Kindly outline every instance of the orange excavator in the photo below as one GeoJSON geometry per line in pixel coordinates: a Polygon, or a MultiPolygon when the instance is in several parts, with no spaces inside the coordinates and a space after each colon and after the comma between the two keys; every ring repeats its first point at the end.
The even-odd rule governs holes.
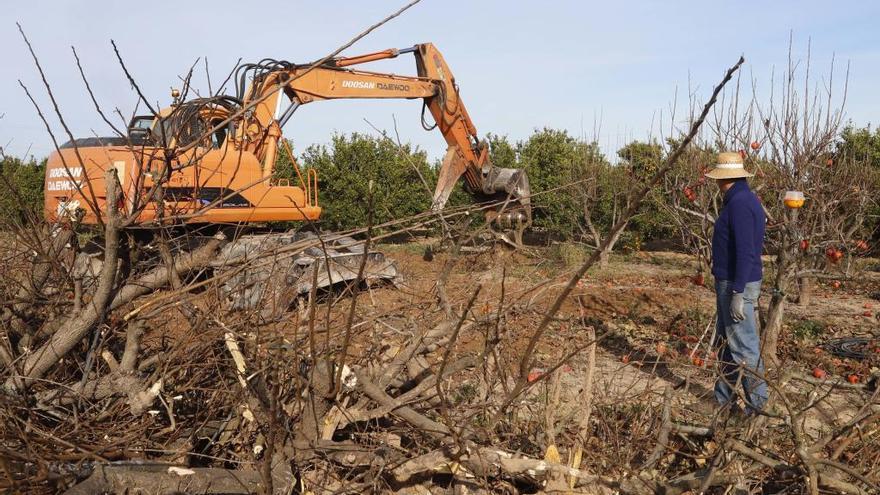
{"type": "Polygon", "coordinates": [[[279,147],[288,145],[282,138],[282,128],[301,105],[332,99],[419,99],[423,100],[423,125],[428,129],[438,128],[448,145],[439,173],[431,208],[441,211],[457,181],[463,176],[469,192],[486,197],[510,198],[504,218],[530,222],[529,182],[523,170],[494,167],[490,161],[486,144],[480,140],[459,93],[457,83],[442,56],[430,42],[400,50],[394,49],[353,57],[331,59],[324,63],[299,65],[273,59],[239,66],[235,74],[236,96],[218,96],[179,102],[150,116],[134,117],[125,137],[76,139],[65,144],[49,158],[46,171],[45,214],[51,221],[80,210],[80,222],[87,224],[99,223],[105,200],[105,173],[108,168],[115,168],[125,199],[125,214],[137,214],[138,224],[177,221],[189,223],[250,223],[320,219],[317,176],[313,170],[301,171],[297,166],[298,185],[273,178],[279,147]],[[350,69],[364,63],[393,58],[406,53],[415,54],[418,77],[409,77],[350,69]],[[424,120],[424,109],[429,110],[435,123],[429,127],[424,120]],[[155,199],[161,189],[161,203],[155,199]]]}
{"type": "MultiPolygon", "coordinates": [[[[115,171],[123,198],[116,204],[133,228],[183,224],[247,226],[276,221],[311,221],[320,219],[317,173],[294,165],[297,181],[275,179],[275,166],[280,147],[288,145],[281,130],[301,105],[332,99],[422,99],[422,124],[427,130],[438,129],[449,147],[441,163],[431,209],[442,211],[456,182],[463,177],[467,191],[479,197],[498,200],[504,206],[486,215],[491,221],[517,227],[517,240],[531,220],[530,189],[524,170],[494,167],[460,96],[457,83],[439,51],[430,42],[403,49],[391,49],[359,56],[329,59],[321,63],[299,64],[267,59],[257,63],[240,65],[234,73],[235,94],[185,100],[175,89],[171,107],[133,118],[126,132],[115,137],[76,139],[64,144],[47,159],[44,214],[52,223],[72,219],[82,224],[102,224],[106,204],[108,171],[115,171]],[[352,67],[409,53],[414,54],[418,76],[404,76],[360,70],[352,67]],[[425,110],[430,111],[434,124],[426,123],[425,110]]],[[[395,278],[397,270],[378,253],[365,253],[352,238],[342,237],[321,244],[321,253],[307,250],[282,267],[274,266],[271,271],[241,270],[225,284],[236,307],[254,307],[267,290],[273,291],[275,304],[286,305],[294,295],[309,292],[314,284],[324,287],[356,278],[361,256],[369,257],[368,277],[395,278]]],[[[218,261],[218,269],[229,266],[231,259],[254,259],[274,248],[309,238],[313,233],[299,231],[246,237],[228,247],[218,261]]]]}

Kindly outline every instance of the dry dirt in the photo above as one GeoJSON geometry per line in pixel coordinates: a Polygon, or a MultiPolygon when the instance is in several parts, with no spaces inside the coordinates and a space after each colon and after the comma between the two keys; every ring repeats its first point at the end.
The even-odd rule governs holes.
{"type": "MultiPolygon", "coordinates": [[[[684,254],[662,252],[643,252],[613,256],[607,267],[592,270],[565,303],[550,330],[539,340],[534,376],[557,364],[562,355],[588,343],[583,326],[593,324],[602,335],[597,355],[596,386],[600,400],[610,403],[660,404],[665,387],[677,389],[676,400],[683,415],[704,416],[713,410],[712,386],[715,374],[709,342],[714,314],[714,293],[710,288],[692,283],[697,260],[684,254]],[[704,359],[702,367],[695,364],[692,355],[704,359]]],[[[461,306],[479,284],[482,289],[474,305],[475,314],[489,314],[502,304],[528,306],[504,322],[508,342],[503,348],[513,373],[527,342],[538,325],[543,308],[549,307],[576,267],[544,257],[539,250],[530,256],[499,249],[492,252],[463,255],[452,267],[446,289],[461,306]]],[[[827,370],[832,381],[856,373],[863,380],[880,361],[880,353],[869,363],[837,358],[816,350],[825,341],[840,336],[867,335],[880,339],[874,310],[869,317],[864,313],[880,304],[874,299],[880,290],[880,273],[866,270],[860,280],[847,280],[837,289],[829,281],[816,285],[812,302],[806,306],[788,304],[781,348],[782,368],[808,376],[815,365],[827,370]],[[795,330],[807,320],[825,325],[819,335],[797,336],[795,330]]],[[[436,288],[437,278],[449,261],[449,255],[436,255],[432,261],[422,259],[423,244],[384,245],[381,249],[396,260],[405,278],[398,289],[384,288],[372,291],[370,299],[377,313],[402,315],[402,319],[419,317],[436,288]]],[[[582,351],[561,367],[561,405],[556,417],[563,423],[579,414],[578,396],[584,373],[584,355],[582,351]]],[[[836,411],[837,418],[815,418],[809,426],[818,430],[826,420],[843,421],[848,417],[846,392],[827,397],[826,411],[836,411]]],[[[536,414],[547,400],[549,384],[541,384],[524,400],[533,401],[536,414]]],[[[481,347],[484,336],[463,334],[456,345],[458,350],[481,347]]],[[[770,297],[765,290],[759,303],[764,310],[770,297]]]]}

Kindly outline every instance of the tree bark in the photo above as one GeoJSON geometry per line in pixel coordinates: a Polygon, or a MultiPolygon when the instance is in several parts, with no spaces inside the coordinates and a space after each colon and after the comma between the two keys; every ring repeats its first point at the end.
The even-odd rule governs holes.
{"type": "Polygon", "coordinates": [[[626,226],[624,226],[624,229],[621,229],[613,233],[609,241],[600,252],[598,263],[601,268],[606,268],[612,252],[622,233],[626,226]]]}
{"type": "Polygon", "coordinates": [[[762,352],[765,362],[777,365],[779,363],[777,354],[778,350],[778,343],[781,331],[784,313],[785,303],[785,296],[781,293],[772,294],[768,308],[763,338],[764,342],[762,352]]]}
{"type": "MultiPolygon", "coordinates": [[[[584,377],[583,386],[579,400],[583,408],[581,417],[578,427],[578,444],[582,449],[585,445],[591,433],[591,425],[590,421],[592,412],[593,394],[594,375],[595,371],[597,346],[595,329],[590,325],[587,329],[587,339],[592,342],[587,349],[586,362],[586,372],[584,377]]],[[[579,299],[582,309],[584,305],[579,299]]]]}
{"type": "Polygon", "coordinates": [[[769,304],[763,338],[763,347],[762,352],[765,362],[775,365],[780,363],[777,355],[779,338],[781,333],[784,314],[786,293],[794,275],[792,271],[792,262],[795,258],[789,247],[790,238],[796,239],[800,236],[792,233],[796,231],[797,209],[788,217],[786,217],[775,261],[775,275],[772,287],[771,300],[769,304]]]}
{"type": "Polygon", "coordinates": [[[11,310],[4,310],[4,319],[9,322],[10,330],[19,336],[23,335],[30,336],[27,319],[32,308],[31,300],[42,290],[52,271],[53,266],[67,245],[73,239],[73,232],[69,229],[61,229],[50,243],[48,252],[35,258],[33,271],[26,277],[17,293],[16,297],[19,301],[14,304],[11,310]]]}
{"type": "Polygon", "coordinates": [[[802,306],[806,306],[810,304],[812,299],[813,291],[813,282],[812,278],[807,276],[799,277],[799,292],[797,301],[798,305],[802,306]]]}
{"type": "Polygon", "coordinates": [[[4,388],[8,390],[14,390],[27,385],[34,380],[40,378],[65,355],[96,325],[103,319],[112,298],[115,286],[119,245],[119,220],[117,212],[118,181],[115,169],[109,169],[105,176],[107,188],[106,195],[107,220],[105,224],[105,260],[98,278],[98,284],[93,298],[84,310],[73,316],[50,337],[48,341],[27,358],[21,368],[21,381],[14,376],[7,379],[4,388]]]}
{"type": "MultiPolygon", "coordinates": [[[[180,274],[208,265],[214,258],[217,251],[225,241],[225,236],[216,236],[194,251],[178,255],[173,267],[161,266],[117,290],[115,288],[120,233],[116,211],[116,202],[107,200],[108,218],[105,235],[105,255],[94,297],[80,312],[61,322],[57,330],[44,345],[31,354],[21,367],[21,377],[11,377],[3,384],[6,390],[13,391],[41,377],[65,355],[96,325],[103,319],[107,311],[116,309],[138,297],[145,295],[166,285],[169,279],[169,270],[173,270],[180,274]]],[[[115,171],[106,178],[108,186],[108,197],[112,197],[110,193],[116,194],[117,185],[115,171]]]]}

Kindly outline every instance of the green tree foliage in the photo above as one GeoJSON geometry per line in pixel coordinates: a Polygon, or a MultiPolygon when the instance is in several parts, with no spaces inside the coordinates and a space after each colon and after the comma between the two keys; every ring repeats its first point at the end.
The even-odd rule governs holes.
{"type": "Polygon", "coordinates": [[[511,144],[507,138],[495,135],[488,135],[492,162],[495,166],[525,169],[528,175],[533,196],[532,201],[534,208],[534,225],[545,230],[553,237],[564,239],[573,239],[581,233],[583,211],[580,194],[575,183],[584,176],[585,157],[588,153],[588,147],[563,130],[545,128],[534,132],[527,140],[511,144]]]}
{"type": "MultiPolygon", "coordinates": [[[[389,140],[355,133],[349,136],[335,135],[330,146],[316,145],[308,147],[302,157],[302,166],[317,170],[319,181],[319,202],[323,209],[322,222],[324,228],[330,230],[343,230],[367,225],[368,213],[369,183],[373,182],[374,225],[423,212],[430,208],[432,191],[426,189],[423,179],[433,188],[436,172],[428,163],[425,152],[406,144],[401,148],[389,140]]],[[[289,173],[282,167],[278,174],[289,173]]]]}
{"type": "MultiPolygon", "coordinates": [[[[870,126],[859,128],[849,125],[842,131],[832,158],[832,164],[851,162],[865,165],[874,172],[874,177],[880,177],[880,128],[872,130],[870,126]]],[[[866,228],[869,232],[873,232],[872,238],[875,244],[880,238],[880,201],[876,200],[870,210],[866,228]]],[[[874,191],[880,191],[880,180],[874,180],[874,191]]]]}
{"type": "Polygon", "coordinates": [[[43,206],[43,190],[45,178],[45,160],[38,162],[32,160],[27,162],[14,158],[8,157],[0,161],[0,222],[22,222],[29,218],[40,217],[43,206]]]}
{"type": "MultiPolygon", "coordinates": [[[[274,177],[277,179],[285,179],[289,181],[291,185],[300,185],[299,177],[295,168],[297,166],[295,158],[291,156],[288,150],[292,151],[294,148],[293,140],[282,138],[285,141],[279,145],[278,154],[276,159],[274,177]]],[[[304,174],[302,179],[305,179],[304,174]]]]}
{"type": "Polygon", "coordinates": [[[490,158],[495,166],[506,168],[514,168],[518,166],[517,151],[517,145],[510,142],[506,136],[501,136],[493,134],[488,134],[486,140],[490,148],[490,158]]]}
{"type": "Polygon", "coordinates": [[[609,230],[617,220],[618,216],[625,207],[625,197],[630,191],[632,178],[625,167],[613,165],[608,161],[596,143],[589,143],[584,146],[584,167],[581,171],[580,179],[586,181],[576,188],[582,193],[583,201],[589,204],[591,220],[596,228],[603,232],[609,230]]]}
{"type": "MultiPolygon", "coordinates": [[[[496,166],[524,168],[528,173],[533,195],[534,225],[556,239],[582,241],[598,246],[597,236],[603,235],[619,218],[628,205],[629,195],[637,185],[655,173],[665,155],[664,149],[659,143],[631,142],[618,151],[619,163],[611,164],[596,143],[588,143],[573,137],[563,130],[545,128],[536,131],[526,139],[513,144],[505,137],[494,135],[487,136],[493,162],[496,166]]],[[[659,195],[649,198],[632,222],[630,236],[640,240],[647,240],[667,237],[673,233],[672,222],[657,205],[663,198],[659,195]]]]}
{"type": "Polygon", "coordinates": [[[580,233],[579,222],[582,212],[578,194],[574,183],[583,177],[584,157],[585,153],[581,142],[569,135],[566,131],[546,128],[532,134],[529,138],[517,146],[520,167],[525,169],[528,174],[533,194],[547,193],[547,196],[538,196],[535,202],[539,209],[535,224],[544,227],[550,231],[569,239],[573,238],[580,233]]]}
{"type": "Polygon", "coordinates": [[[648,142],[632,141],[617,151],[617,154],[621,161],[621,164],[629,169],[633,175],[643,180],[649,179],[656,173],[664,156],[664,152],[662,146],[655,142],[648,142]]]}
{"type": "Polygon", "coordinates": [[[876,129],[872,132],[871,127],[857,128],[851,125],[845,128],[842,132],[835,151],[835,155],[839,158],[847,157],[860,162],[866,162],[876,169],[880,169],[880,129],[876,129]]]}
{"type": "MultiPolygon", "coordinates": [[[[668,239],[675,233],[673,220],[666,213],[659,203],[666,201],[661,190],[655,189],[642,205],[636,217],[632,219],[631,226],[639,242],[658,239],[668,239]]],[[[618,150],[617,154],[620,160],[619,166],[624,167],[631,178],[638,182],[643,183],[655,175],[665,157],[665,152],[663,146],[656,142],[649,142],[633,141],[618,150]]]]}

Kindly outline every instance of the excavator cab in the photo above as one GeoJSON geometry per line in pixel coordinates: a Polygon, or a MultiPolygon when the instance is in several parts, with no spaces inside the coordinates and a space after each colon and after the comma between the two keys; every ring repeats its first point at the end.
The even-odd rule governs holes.
{"type": "Polygon", "coordinates": [[[134,116],[128,126],[128,137],[133,145],[144,145],[150,141],[152,133],[152,130],[155,119],[152,115],[146,116],[134,116]]]}
{"type": "Polygon", "coordinates": [[[218,149],[222,147],[232,125],[221,126],[222,122],[228,117],[229,113],[228,109],[207,103],[201,99],[176,105],[155,118],[151,116],[135,117],[129,127],[129,137],[145,137],[147,141],[158,147],[166,148],[198,146],[205,148],[218,149]]]}

